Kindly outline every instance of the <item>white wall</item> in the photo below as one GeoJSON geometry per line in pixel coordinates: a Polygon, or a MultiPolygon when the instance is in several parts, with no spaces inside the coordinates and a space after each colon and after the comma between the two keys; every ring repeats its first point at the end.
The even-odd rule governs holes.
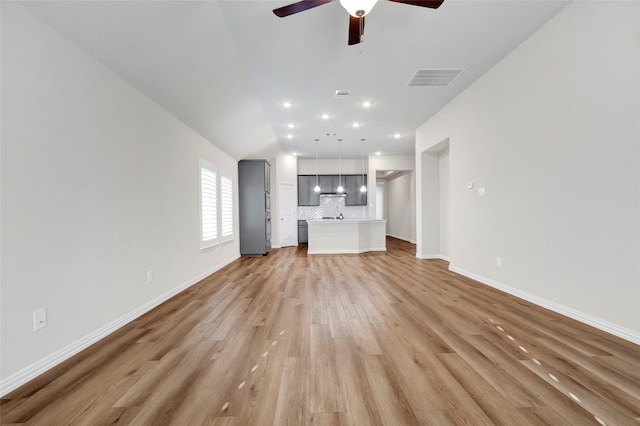
{"type": "MultiPolygon", "coordinates": [[[[358,174],[367,173],[367,167],[368,161],[365,157],[364,170],[362,159],[340,159],[336,158],[334,159],[318,159],[318,174],[358,174]]],[[[316,174],[316,163],[315,159],[306,159],[298,158],[298,174],[303,175],[316,174]]]]}
{"type": "MultiPolygon", "coordinates": [[[[294,188],[294,194],[297,194],[297,157],[280,151],[270,162],[272,166],[271,204],[272,212],[272,247],[277,248],[281,246],[281,234],[280,229],[281,221],[279,220],[280,214],[279,210],[280,184],[291,184],[294,188]]],[[[297,222],[296,224],[296,236],[297,234],[297,222]]]]}
{"type": "MultiPolygon", "coordinates": [[[[368,158],[368,176],[376,176],[377,170],[386,171],[392,170],[397,171],[413,171],[415,167],[415,159],[413,155],[409,155],[405,156],[372,156],[368,158]]],[[[369,179],[367,184],[368,188],[368,217],[375,218],[376,200],[375,179],[369,179]]],[[[415,206],[415,181],[413,182],[414,188],[411,194],[411,198],[410,203],[415,206]]],[[[414,234],[415,236],[415,213],[413,216],[414,220],[412,225],[414,234]]],[[[385,188],[386,194],[388,197],[388,188],[385,188]]]]}
{"type": "MultiPolygon", "coordinates": [[[[640,178],[640,57],[638,39],[640,4],[636,2],[573,2],[419,129],[416,135],[418,197],[424,195],[425,151],[449,137],[450,143],[450,242],[451,268],[636,342],[640,342],[640,178]],[[478,187],[486,187],[486,197],[478,196],[478,187]],[[469,181],[476,182],[473,191],[464,188],[469,181]],[[497,256],[502,257],[502,268],[495,267],[497,256]]],[[[423,199],[417,202],[420,228],[431,226],[430,219],[421,211],[423,199]]],[[[419,246],[424,236],[418,231],[419,246]]]]}
{"type": "Polygon", "coordinates": [[[440,209],[439,205],[440,195],[440,184],[439,157],[438,152],[431,152],[426,150],[420,153],[416,158],[420,158],[416,174],[416,217],[421,219],[416,221],[416,257],[424,259],[433,259],[441,257],[440,238],[440,209]]]}
{"type": "Polygon", "coordinates": [[[3,393],[129,320],[146,309],[239,256],[238,240],[205,252],[199,252],[199,186],[198,161],[200,157],[231,172],[237,185],[237,163],[25,10],[20,4],[2,1],[2,110],[1,305],[1,368],[3,393]],[[46,307],[49,326],[33,332],[32,311],[46,307]],[[148,270],[153,271],[153,283],[146,284],[148,270]]]}
{"type": "Polygon", "coordinates": [[[439,251],[440,257],[446,260],[450,260],[449,239],[449,217],[450,213],[449,206],[449,150],[448,148],[438,153],[439,189],[439,247],[439,251]]]}
{"type": "Polygon", "coordinates": [[[409,172],[398,177],[388,180],[385,187],[385,191],[387,195],[386,205],[388,209],[388,213],[387,234],[391,236],[411,242],[415,242],[415,206],[413,202],[414,181],[413,172],[409,172]]]}

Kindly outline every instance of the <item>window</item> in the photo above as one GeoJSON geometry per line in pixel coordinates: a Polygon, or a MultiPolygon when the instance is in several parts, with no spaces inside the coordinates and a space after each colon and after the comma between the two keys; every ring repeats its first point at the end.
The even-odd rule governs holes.
{"type": "Polygon", "coordinates": [[[212,247],[218,243],[218,223],[217,200],[217,195],[218,175],[216,167],[200,159],[200,175],[201,227],[200,250],[212,247]]]}
{"type": "Polygon", "coordinates": [[[220,176],[221,180],[220,190],[221,198],[221,242],[231,241],[234,237],[233,232],[233,179],[231,175],[221,172],[220,176]]]}

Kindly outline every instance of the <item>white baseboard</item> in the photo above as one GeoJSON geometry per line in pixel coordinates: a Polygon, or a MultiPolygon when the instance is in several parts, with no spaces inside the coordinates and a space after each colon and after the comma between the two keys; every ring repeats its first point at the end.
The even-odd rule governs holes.
{"type": "Polygon", "coordinates": [[[173,289],[161,295],[119,318],[87,335],[82,338],[11,375],[4,379],[0,380],[0,397],[4,396],[14,390],[92,345],[117,330],[134,320],[217,271],[241,257],[238,255],[225,262],[185,282],[173,289]]]}
{"type": "Polygon", "coordinates": [[[405,237],[395,235],[391,234],[386,234],[386,236],[398,239],[405,241],[406,241],[412,244],[416,244],[416,241],[409,239],[405,237]]]}
{"type": "Polygon", "coordinates": [[[425,255],[417,253],[416,256],[419,259],[433,260],[434,259],[444,260],[445,261],[450,262],[450,257],[439,254],[429,255],[425,255]]]}
{"type": "Polygon", "coordinates": [[[574,309],[539,297],[523,291],[503,284],[491,279],[476,274],[454,266],[450,266],[449,270],[472,279],[481,283],[505,292],[514,296],[578,321],[616,336],[636,344],[640,344],[640,333],[612,323],[574,309]]]}

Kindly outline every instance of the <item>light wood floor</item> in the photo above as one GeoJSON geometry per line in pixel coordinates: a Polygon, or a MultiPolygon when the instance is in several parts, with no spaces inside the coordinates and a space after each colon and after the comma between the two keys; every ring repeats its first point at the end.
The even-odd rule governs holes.
{"type": "Polygon", "coordinates": [[[240,259],[68,361],[2,399],[2,424],[91,425],[122,424],[151,425],[461,425],[640,425],[640,347],[542,309],[448,271],[446,262],[415,259],[415,246],[389,238],[387,253],[333,256],[326,255],[306,256],[306,248],[279,248],[263,258],[240,259]]]}

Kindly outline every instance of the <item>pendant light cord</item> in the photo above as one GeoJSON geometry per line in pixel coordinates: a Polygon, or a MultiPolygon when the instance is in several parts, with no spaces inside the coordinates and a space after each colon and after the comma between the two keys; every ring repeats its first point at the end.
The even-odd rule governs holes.
{"type": "Polygon", "coordinates": [[[315,139],[315,145],[316,150],[315,154],[316,172],[316,187],[320,186],[319,185],[318,168],[318,143],[319,139],[315,139]]]}

